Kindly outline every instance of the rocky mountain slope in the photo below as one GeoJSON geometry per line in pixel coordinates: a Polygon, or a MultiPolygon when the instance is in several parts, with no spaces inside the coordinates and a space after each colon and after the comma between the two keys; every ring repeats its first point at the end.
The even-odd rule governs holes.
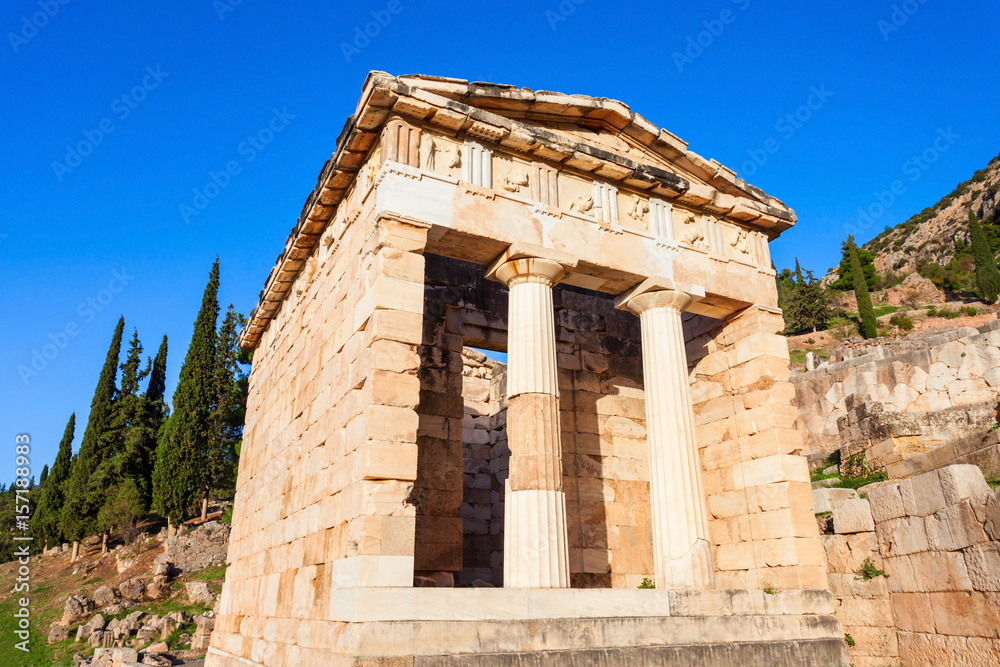
{"type": "Polygon", "coordinates": [[[953,258],[956,240],[969,242],[968,213],[970,206],[980,220],[1000,225],[1000,218],[996,215],[1000,202],[1000,154],[984,168],[977,172],[934,205],[913,216],[909,220],[883,232],[862,246],[874,255],[875,268],[880,275],[897,274],[903,275],[916,271],[922,262],[930,261],[944,266],[953,258]]]}

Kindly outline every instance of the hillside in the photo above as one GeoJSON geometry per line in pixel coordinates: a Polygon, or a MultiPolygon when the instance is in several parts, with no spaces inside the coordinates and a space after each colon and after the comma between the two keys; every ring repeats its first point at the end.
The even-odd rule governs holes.
{"type": "MultiPolygon", "coordinates": [[[[919,270],[922,264],[933,263],[945,267],[955,255],[955,242],[969,243],[968,214],[970,206],[982,222],[1000,223],[995,214],[1000,203],[1000,156],[996,156],[990,163],[937,202],[894,228],[888,229],[866,243],[863,247],[874,255],[874,263],[879,276],[905,275],[919,270]]],[[[987,225],[988,234],[992,226],[987,225]]]]}

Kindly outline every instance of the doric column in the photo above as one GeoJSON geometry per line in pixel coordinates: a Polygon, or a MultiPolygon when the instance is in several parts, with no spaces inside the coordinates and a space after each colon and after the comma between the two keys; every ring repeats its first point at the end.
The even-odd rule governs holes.
{"type": "Polygon", "coordinates": [[[563,488],[554,319],[552,288],[565,274],[564,264],[537,257],[511,257],[509,252],[490,267],[489,276],[509,286],[508,351],[507,388],[508,392],[507,433],[511,456],[505,497],[504,552],[504,586],[518,588],[557,588],[570,586],[565,492],[563,488]]]}
{"type": "Polygon", "coordinates": [[[640,316],[648,446],[649,450],[651,505],[656,586],[661,589],[708,588],[713,585],[713,567],[711,555],[706,504],[701,477],[701,468],[696,444],[681,313],[705,293],[699,288],[669,289],[673,282],[665,279],[651,279],[618,299],[618,306],[640,316]]]}

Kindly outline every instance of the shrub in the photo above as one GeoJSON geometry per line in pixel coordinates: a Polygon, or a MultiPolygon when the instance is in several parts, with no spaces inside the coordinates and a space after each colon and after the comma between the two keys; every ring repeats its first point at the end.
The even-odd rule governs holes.
{"type": "Polygon", "coordinates": [[[652,579],[647,578],[643,578],[641,582],[637,588],[640,589],[655,589],[655,584],[652,579]]]}
{"type": "Polygon", "coordinates": [[[844,635],[844,640],[846,644],[850,647],[854,647],[856,645],[856,641],[853,638],[849,633],[848,633],[844,635]]]}
{"type": "Polygon", "coordinates": [[[887,578],[891,575],[877,568],[871,558],[867,557],[856,572],[856,579],[861,580],[870,580],[876,577],[881,576],[887,578]]]}
{"type": "Polygon", "coordinates": [[[959,317],[959,312],[948,309],[943,309],[937,312],[937,316],[950,320],[959,317]]]}
{"type": "Polygon", "coordinates": [[[962,308],[962,310],[965,314],[969,316],[973,316],[977,315],[978,311],[976,307],[971,306],[967,306],[962,308]]]}
{"type": "Polygon", "coordinates": [[[913,329],[913,319],[907,316],[893,315],[890,319],[890,324],[906,331],[913,329]]]}

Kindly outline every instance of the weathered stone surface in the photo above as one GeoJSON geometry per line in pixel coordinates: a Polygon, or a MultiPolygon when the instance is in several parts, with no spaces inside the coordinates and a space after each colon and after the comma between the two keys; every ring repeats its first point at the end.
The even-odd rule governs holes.
{"type": "Polygon", "coordinates": [[[94,593],[94,602],[100,609],[114,603],[119,598],[116,590],[110,586],[105,585],[98,588],[94,593]]]}
{"type": "Polygon", "coordinates": [[[63,614],[59,624],[66,626],[70,626],[83,620],[89,612],[93,610],[94,604],[92,600],[84,596],[70,596],[65,604],[63,614]]]}
{"type": "Polygon", "coordinates": [[[65,641],[69,636],[69,627],[59,624],[55,624],[51,626],[47,641],[51,643],[54,642],[65,641]]]}
{"type": "Polygon", "coordinates": [[[119,586],[119,591],[124,598],[131,601],[136,601],[142,598],[145,588],[145,582],[140,578],[136,577],[122,582],[119,586]]]}
{"type": "Polygon", "coordinates": [[[944,498],[947,504],[954,504],[966,499],[987,493],[991,491],[980,468],[974,465],[953,465],[940,469],[938,473],[944,498]]]}
{"type": "Polygon", "coordinates": [[[832,508],[834,530],[839,534],[861,533],[874,531],[875,527],[868,499],[848,499],[834,502],[832,508]]]}
{"type": "Polygon", "coordinates": [[[813,504],[814,512],[818,514],[824,512],[832,512],[834,503],[842,500],[855,499],[859,496],[856,491],[852,489],[831,488],[812,489],[813,504]]]}
{"type": "Polygon", "coordinates": [[[185,583],[185,588],[188,599],[194,603],[201,603],[210,604],[216,596],[206,582],[199,581],[185,583]]]}

